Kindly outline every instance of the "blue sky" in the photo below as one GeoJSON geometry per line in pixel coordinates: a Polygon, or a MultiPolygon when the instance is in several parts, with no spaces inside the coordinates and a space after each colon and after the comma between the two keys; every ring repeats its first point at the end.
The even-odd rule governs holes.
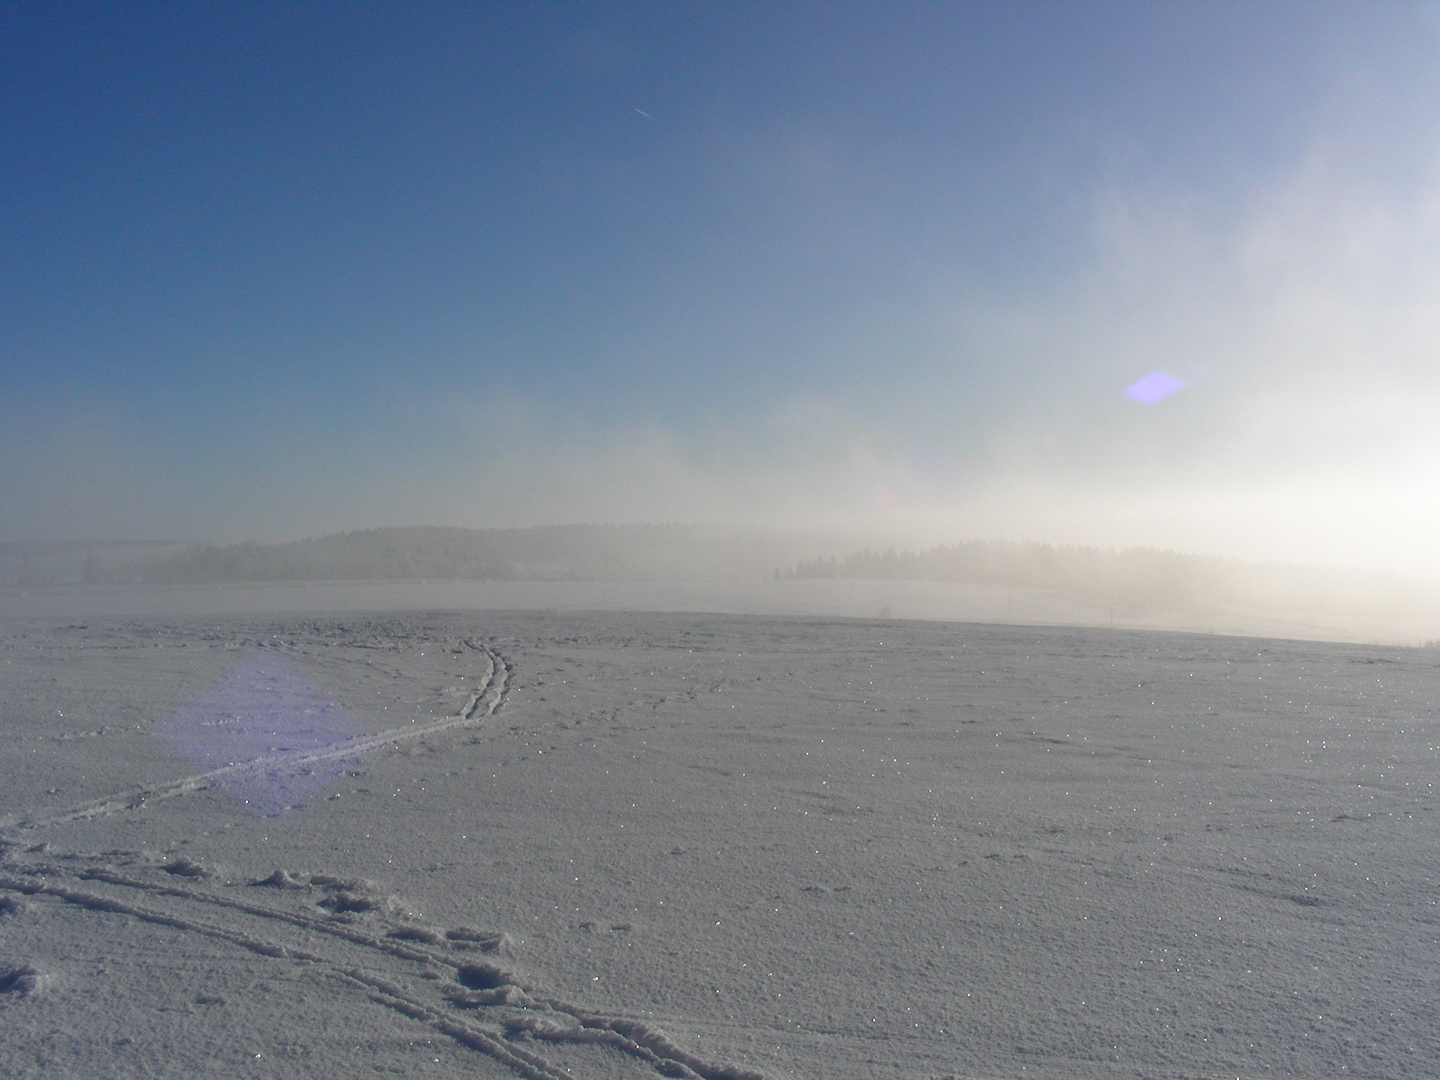
{"type": "Polygon", "coordinates": [[[389,524],[513,525],[563,521],[726,521],[864,529],[927,542],[979,536],[1138,545],[1425,572],[1440,532],[1440,246],[1440,13],[1422,4],[282,4],[4,5],[0,27],[0,538],[281,538],[389,524]],[[1158,370],[1184,386],[1148,404],[1124,391],[1158,370]]]}

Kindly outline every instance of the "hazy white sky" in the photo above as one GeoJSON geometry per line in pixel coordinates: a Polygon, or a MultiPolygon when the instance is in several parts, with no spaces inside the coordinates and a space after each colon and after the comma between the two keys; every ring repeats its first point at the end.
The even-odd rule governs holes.
{"type": "Polygon", "coordinates": [[[632,4],[491,5],[472,13],[445,5],[165,7],[43,6],[0,17],[0,538],[277,538],[388,524],[506,525],[574,521],[727,521],[856,528],[931,542],[980,537],[1127,545],[1440,573],[1440,224],[1440,10],[1430,4],[732,4],[694,7],[632,4]],[[1149,403],[1125,390],[1156,371],[1184,385],[1149,403]]]}

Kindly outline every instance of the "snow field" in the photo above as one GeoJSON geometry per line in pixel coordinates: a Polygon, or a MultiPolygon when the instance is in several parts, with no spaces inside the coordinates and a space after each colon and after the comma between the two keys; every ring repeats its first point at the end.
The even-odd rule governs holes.
{"type": "Polygon", "coordinates": [[[335,1075],[937,1077],[1427,1076],[1440,1056],[1437,1035],[1436,656],[1423,650],[1136,632],[688,614],[492,612],[399,617],[115,619],[70,626],[12,622],[0,636],[0,1029],[6,1075],[335,1075]],[[246,760],[204,759],[207,722],[226,748],[260,745],[246,760]],[[283,731],[287,700],[304,723],[283,731]],[[176,739],[177,720],[201,740],[176,739]]]}

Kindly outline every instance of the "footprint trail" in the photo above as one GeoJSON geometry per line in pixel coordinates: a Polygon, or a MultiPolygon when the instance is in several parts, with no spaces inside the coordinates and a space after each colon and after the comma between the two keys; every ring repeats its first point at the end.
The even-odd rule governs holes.
{"type": "Polygon", "coordinates": [[[503,932],[464,926],[436,926],[416,918],[402,903],[363,879],[279,869],[259,880],[231,881],[199,861],[140,852],[57,852],[38,837],[47,827],[127,812],[204,789],[249,772],[285,773],[481,723],[504,707],[511,674],[511,664],[493,647],[465,642],[486,664],[478,685],[458,711],[439,720],[352,738],[325,748],[275,754],[90,801],[44,816],[13,816],[0,821],[0,892],[38,906],[50,903],[119,916],[219,942],[275,962],[323,973],[338,989],[401,1014],[530,1080],[567,1080],[577,1074],[571,1065],[598,1053],[608,1074],[628,1070],[690,1080],[765,1080],[759,1072],[697,1057],[636,1017],[596,1012],[540,991],[509,962],[509,940],[503,932]]]}

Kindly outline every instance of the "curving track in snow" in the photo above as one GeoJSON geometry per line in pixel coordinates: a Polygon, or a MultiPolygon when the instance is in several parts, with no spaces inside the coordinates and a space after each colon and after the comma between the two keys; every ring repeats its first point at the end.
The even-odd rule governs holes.
{"type": "Polygon", "coordinates": [[[486,660],[488,667],[481,683],[458,713],[427,724],[405,726],[343,740],[322,748],[267,755],[159,784],[139,787],[43,816],[0,818],[0,841],[7,833],[20,834],[73,821],[84,820],[135,810],[144,805],[206,789],[224,781],[256,775],[299,771],[329,761],[355,759],[386,746],[393,746],[460,727],[477,725],[504,705],[511,668],[500,654],[487,646],[465,642],[486,660]]]}
{"type": "Polygon", "coordinates": [[[39,836],[49,826],[128,812],[251,773],[298,770],[484,722],[504,706],[513,668],[493,647],[466,642],[487,665],[478,685],[459,712],[430,723],[389,729],[316,749],[272,755],[87,802],[49,815],[0,820],[0,892],[89,912],[108,913],[224,943],[279,963],[300,965],[344,990],[399,1013],[502,1065],[526,1080],[569,1080],[588,1054],[606,1055],[605,1070],[614,1074],[616,1054],[629,1064],[621,1069],[693,1080],[763,1080],[761,1074],[733,1065],[702,1060],[637,1018],[597,1013],[535,989],[504,960],[508,939],[502,931],[429,925],[364,879],[278,870],[260,881],[227,881],[200,862],[134,852],[56,853],[39,836]]]}

